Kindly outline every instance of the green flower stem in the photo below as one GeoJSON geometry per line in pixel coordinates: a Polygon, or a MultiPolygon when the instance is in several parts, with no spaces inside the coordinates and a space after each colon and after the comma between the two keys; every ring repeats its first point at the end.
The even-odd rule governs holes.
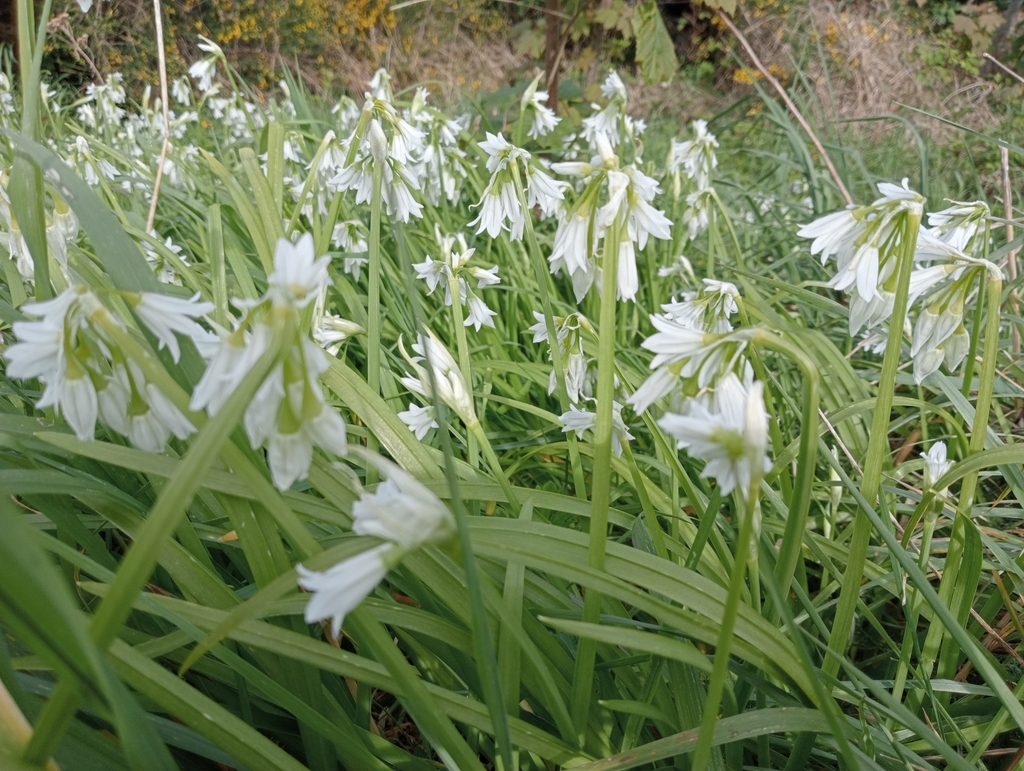
{"type": "MultiPolygon", "coordinates": [[[[908,213],[904,215],[903,238],[898,255],[898,275],[893,311],[889,324],[889,337],[884,355],[860,491],[866,501],[873,506],[880,498],[883,460],[889,455],[888,432],[897,372],[903,340],[903,332],[908,304],[909,283],[922,213],[908,213]]],[[[828,648],[835,655],[827,656],[822,668],[827,676],[836,676],[850,636],[873,525],[864,511],[858,511],[853,525],[845,576],[830,636],[828,648]]]]}
{"type": "Polygon", "coordinates": [[[747,270],[742,248],[741,247],[737,235],[730,218],[721,200],[716,191],[713,191],[713,197],[722,216],[725,222],[736,252],[737,264],[741,270],[747,270]]]}
{"type": "MultiPolygon", "coordinates": [[[[988,275],[987,286],[988,308],[978,394],[975,406],[975,414],[969,446],[969,455],[975,455],[983,450],[988,427],[999,347],[1000,309],[1002,289],[1002,278],[996,270],[991,270],[988,275]]],[[[959,512],[969,517],[976,493],[978,480],[978,471],[973,471],[964,477],[959,498],[959,512]]]]}
{"type": "MultiPolygon", "coordinates": [[[[908,602],[909,610],[905,627],[899,662],[892,691],[893,698],[901,703],[909,670],[910,659],[913,651],[913,637],[915,636],[922,602],[918,591],[912,585],[908,590],[908,602]]],[[[945,495],[933,498],[924,515],[922,525],[922,538],[918,565],[922,572],[926,573],[930,556],[931,544],[937,519],[944,506],[945,495]]],[[[890,719],[889,724],[891,728],[896,723],[890,719]]]]}
{"type": "MultiPolygon", "coordinates": [[[[561,410],[567,413],[570,405],[560,349],[548,285],[548,271],[537,240],[518,165],[512,165],[512,173],[518,199],[525,216],[525,237],[541,299],[556,385],[556,392],[561,410]]],[[[570,431],[567,435],[567,439],[576,497],[586,499],[586,482],[576,436],[570,431]]]]}
{"type": "MultiPolygon", "coordinates": [[[[750,488],[747,492],[746,510],[740,522],[736,546],[734,566],[731,574],[727,598],[715,651],[713,665],[704,706],[698,740],[691,762],[691,771],[705,771],[711,756],[713,735],[729,672],[730,650],[740,606],[742,602],[746,571],[750,560],[751,545],[755,530],[755,522],[759,514],[759,493],[761,480],[760,467],[755,463],[751,463],[752,474],[750,488]]],[[[751,564],[751,570],[755,569],[757,564],[751,564]]]]}
{"type": "Polygon", "coordinates": [[[755,334],[753,343],[774,350],[790,358],[801,370],[804,377],[800,433],[801,439],[797,474],[789,504],[789,511],[778,560],[775,569],[775,580],[782,593],[788,592],[802,553],[802,544],[809,512],[818,454],[818,438],[820,391],[820,375],[814,361],[797,345],[783,337],[764,330],[758,330],[755,334]]]}
{"type": "MultiPolygon", "coordinates": [[[[472,400],[473,384],[471,362],[463,313],[459,281],[457,277],[450,275],[448,288],[452,299],[451,309],[452,321],[457,345],[460,370],[467,389],[472,400]]],[[[476,436],[473,432],[469,432],[467,439],[467,458],[470,465],[474,468],[478,466],[479,453],[476,436]]]]}
{"type": "MultiPolygon", "coordinates": [[[[380,287],[381,275],[381,254],[380,243],[383,166],[375,163],[372,181],[371,214],[368,248],[368,290],[367,323],[368,346],[367,357],[367,382],[374,394],[380,395],[381,341],[380,287]]],[[[366,482],[371,485],[379,480],[377,468],[371,464],[366,469],[366,482]]],[[[376,436],[367,432],[367,448],[376,453],[379,449],[379,442],[376,436]]]]}
{"type": "Polygon", "coordinates": [[[967,355],[965,357],[963,376],[961,391],[964,397],[969,398],[971,393],[975,366],[982,325],[985,302],[985,295],[986,289],[984,279],[980,283],[973,321],[971,326],[970,339],[967,355]]]}
{"type": "MultiPolygon", "coordinates": [[[[590,525],[589,567],[599,571],[604,571],[609,503],[611,489],[611,459],[612,453],[617,295],[616,282],[620,233],[623,225],[621,215],[617,215],[605,234],[599,333],[596,420],[594,432],[593,486],[590,525]]],[[[571,715],[581,743],[585,734],[590,710],[597,642],[591,638],[581,638],[578,643],[577,654],[571,697],[571,715]]],[[[588,623],[599,623],[602,596],[592,588],[585,593],[583,620],[588,623]]]]}
{"type": "Polygon", "coordinates": [[[468,432],[477,439],[484,456],[493,473],[506,496],[508,502],[518,516],[520,505],[519,501],[487,436],[478,420],[467,424],[468,432]]]}
{"type": "MultiPolygon", "coordinates": [[[[178,526],[201,480],[203,473],[217,456],[240,420],[258,388],[284,351],[286,342],[295,335],[295,318],[290,310],[282,319],[271,345],[246,376],[224,408],[208,421],[183,457],[176,472],[161,489],[153,506],[137,534],[103,600],[93,616],[89,626],[89,635],[98,648],[105,651],[115,639],[132,610],[134,601],[155,568],[161,551],[178,526]]],[[[79,694],[73,684],[61,681],[43,711],[23,758],[29,764],[39,764],[51,756],[63,737],[78,706],[79,694]]]]}

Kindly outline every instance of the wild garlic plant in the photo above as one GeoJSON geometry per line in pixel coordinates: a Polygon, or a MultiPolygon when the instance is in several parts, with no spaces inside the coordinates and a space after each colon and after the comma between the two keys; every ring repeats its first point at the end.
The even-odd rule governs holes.
{"type": "Polygon", "coordinates": [[[978,768],[1024,729],[1012,649],[1021,537],[1004,523],[1019,518],[1024,489],[1013,431],[1019,362],[1009,340],[1002,262],[1013,253],[985,189],[941,205],[902,184],[850,176],[859,201],[844,208],[820,172],[752,154],[723,121],[695,121],[680,141],[632,112],[630,77],[611,72],[582,118],[549,100],[540,76],[519,83],[501,112],[449,108],[418,84],[396,83],[381,69],[358,95],[319,99],[288,78],[272,96],[258,98],[214,41],[202,40],[188,76],[169,84],[171,133],[160,194],[154,193],[164,105],[113,73],[78,96],[48,88],[23,45],[29,91],[0,78],[0,121],[9,133],[0,178],[4,391],[0,414],[0,766],[89,768],[448,769],[661,768],[978,768]],[[142,224],[156,195],[153,231],[142,224]]]}

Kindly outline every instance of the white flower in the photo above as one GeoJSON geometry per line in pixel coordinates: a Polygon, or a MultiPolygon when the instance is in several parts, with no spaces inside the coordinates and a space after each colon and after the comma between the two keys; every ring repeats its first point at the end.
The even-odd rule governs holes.
{"type": "Polygon", "coordinates": [[[295,482],[308,474],[314,446],[319,446],[339,455],[347,453],[346,425],[334,408],[326,404],[317,378],[329,365],[321,349],[308,339],[299,339],[289,350],[284,362],[274,368],[260,387],[245,413],[244,425],[253,449],[266,445],[268,463],[274,485],[285,491],[295,482]]]}
{"type": "Polygon", "coordinates": [[[422,441],[430,429],[440,427],[434,416],[434,409],[432,406],[428,407],[422,407],[411,402],[408,411],[398,412],[398,417],[404,422],[415,435],[418,440],[422,441]]]}
{"type": "Polygon", "coordinates": [[[136,313],[159,341],[159,348],[167,347],[175,364],[180,360],[180,348],[175,332],[192,339],[206,337],[208,333],[194,320],[213,311],[215,307],[213,303],[199,301],[199,292],[187,300],[160,294],[144,293],[138,295],[138,300],[133,306],[136,313]]]}
{"type": "Polygon", "coordinates": [[[490,237],[496,238],[504,228],[509,230],[511,240],[521,239],[525,221],[525,216],[520,206],[513,181],[500,182],[496,174],[488,185],[479,204],[481,213],[468,225],[478,225],[477,234],[486,231],[490,237]]]}
{"type": "Polygon", "coordinates": [[[483,300],[475,295],[469,298],[467,318],[464,321],[464,326],[474,326],[475,330],[479,333],[481,326],[495,327],[492,318],[498,314],[489,308],[483,300]]]}
{"type": "Polygon", "coordinates": [[[521,102],[521,112],[525,113],[530,109],[533,113],[533,118],[528,134],[532,138],[536,139],[549,133],[556,127],[560,120],[555,114],[553,110],[546,105],[549,95],[547,91],[537,91],[541,76],[539,74],[524,93],[521,102]]]}
{"type": "Polygon", "coordinates": [[[199,90],[205,94],[210,93],[213,87],[213,79],[216,73],[217,58],[213,57],[207,57],[193,63],[190,67],[188,72],[191,77],[198,81],[199,90]]]}
{"type": "Polygon", "coordinates": [[[732,331],[730,317],[738,311],[739,291],[733,283],[704,278],[702,289],[684,293],[682,302],[675,301],[661,306],[666,317],[686,327],[716,334],[723,334],[732,331]]]}
{"type": "Polygon", "coordinates": [[[76,0],[79,8],[82,13],[87,13],[92,8],[93,4],[93,0],[76,0]]]}
{"type": "Polygon", "coordinates": [[[947,460],[947,448],[945,442],[939,441],[934,444],[927,452],[921,454],[925,461],[924,474],[925,489],[929,489],[934,487],[936,481],[946,474],[953,465],[952,461],[947,460]]]}
{"type": "Polygon", "coordinates": [[[455,533],[455,518],[437,496],[401,468],[377,455],[356,449],[364,458],[378,467],[387,478],[372,492],[363,491],[359,500],[352,505],[353,530],[356,534],[381,538],[386,542],[321,572],[313,572],[300,565],[296,566],[299,585],[315,594],[305,608],[305,620],[311,624],[331,617],[334,636],[339,635],[345,615],[359,605],[406,553],[430,543],[446,541],[455,533]]]}
{"type": "Polygon", "coordinates": [[[191,105],[191,90],[189,86],[187,78],[182,77],[172,82],[170,91],[172,95],[180,105],[187,107],[191,105]]]}
{"type": "Polygon", "coordinates": [[[719,144],[715,136],[707,130],[707,122],[703,120],[695,120],[692,124],[694,139],[678,142],[673,139],[671,160],[668,171],[680,169],[695,183],[698,189],[704,189],[710,186],[712,173],[717,166],[715,151],[719,144]]]}
{"type": "Polygon", "coordinates": [[[683,223],[687,225],[690,240],[694,240],[707,230],[710,223],[711,212],[714,201],[714,193],[713,188],[705,188],[688,194],[686,198],[686,208],[683,215],[683,223]]]}
{"type": "Polygon", "coordinates": [[[337,355],[342,342],[355,335],[366,332],[360,325],[336,315],[324,314],[320,320],[319,326],[314,330],[313,336],[315,341],[331,355],[337,355]]]}
{"type": "Polygon", "coordinates": [[[319,572],[311,571],[300,565],[296,565],[299,586],[314,593],[305,608],[304,616],[307,623],[314,623],[331,618],[334,638],[339,636],[345,616],[362,602],[385,577],[391,566],[386,558],[395,548],[390,544],[381,544],[337,564],[325,571],[319,572]]]}
{"type": "Polygon", "coordinates": [[[330,260],[329,255],[316,260],[313,238],[310,233],[305,233],[295,244],[284,238],[279,238],[274,255],[274,270],[268,278],[268,282],[271,288],[270,294],[276,304],[291,305],[297,308],[303,308],[318,295],[330,282],[327,268],[330,260]]]}
{"type": "Polygon", "coordinates": [[[352,253],[363,253],[369,251],[364,234],[363,222],[356,220],[335,223],[332,233],[332,244],[341,251],[352,253]]]}
{"type": "Polygon", "coordinates": [[[650,366],[653,372],[627,401],[638,414],[642,414],[655,401],[670,394],[680,386],[680,380],[693,380],[698,392],[705,392],[720,375],[744,370],[747,365],[743,355],[750,337],[749,331],[743,330],[723,335],[706,333],[701,329],[694,329],[662,316],[651,315],[651,322],[658,331],[643,342],[641,346],[656,354],[650,366]]]}
{"type": "MultiPolygon", "coordinates": [[[[594,430],[596,426],[597,416],[595,412],[579,409],[571,404],[569,411],[560,416],[564,434],[573,431],[577,434],[577,438],[582,439],[585,432],[594,430]]],[[[613,401],[612,421],[613,420],[612,447],[614,454],[618,457],[623,453],[623,443],[634,438],[629,432],[621,416],[623,405],[613,401]]]]}
{"type": "Polygon", "coordinates": [[[63,369],[55,379],[49,382],[37,404],[37,408],[56,407],[74,431],[79,440],[88,441],[94,438],[95,426],[98,415],[98,402],[96,390],[90,377],[84,366],[73,356],[69,356],[64,363],[63,369]]]}
{"type": "Polygon", "coordinates": [[[471,423],[476,421],[472,396],[455,361],[443,344],[432,332],[418,334],[418,342],[411,347],[418,356],[410,358],[400,338],[399,343],[400,350],[416,373],[416,377],[404,377],[399,380],[411,391],[425,397],[432,398],[432,380],[436,390],[436,396],[442,400],[466,422],[471,423]],[[424,363],[432,369],[432,376],[421,364],[424,363]]]}
{"type": "Polygon", "coordinates": [[[354,281],[358,282],[360,278],[362,266],[368,264],[368,258],[358,257],[344,257],[344,271],[352,277],[354,281]]]}
{"type": "Polygon", "coordinates": [[[765,453],[767,422],[763,400],[763,385],[758,382],[746,388],[734,374],[729,373],[720,380],[715,391],[715,399],[719,412],[712,413],[698,402],[691,402],[689,415],[668,413],[658,421],[659,425],[676,439],[679,447],[687,450],[691,456],[706,461],[701,477],[716,479],[723,496],[737,488],[745,495],[751,492],[753,464],[760,464],[758,477],[771,469],[771,462],[765,453]]]}
{"type": "Polygon", "coordinates": [[[530,209],[537,205],[545,216],[553,216],[558,210],[560,201],[565,200],[561,188],[561,183],[557,182],[544,172],[531,165],[526,165],[527,205],[530,209]]]}
{"type": "Polygon", "coordinates": [[[931,234],[940,241],[962,252],[967,252],[980,228],[984,227],[990,218],[990,209],[984,201],[960,202],[947,199],[953,205],[942,211],[928,214],[928,223],[932,226],[931,234]]]}
{"type": "MultiPolygon", "coordinates": [[[[141,450],[154,453],[162,452],[172,433],[180,439],[187,438],[195,429],[187,419],[182,422],[176,418],[183,417],[176,411],[161,412],[159,407],[167,407],[149,392],[146,397],[155,400],[142,411],[128,416],[128,438],[132,445],[141,450]]],[[[155,391],[154,385],[148,387],[155,391]]]]}
{"type": "Polygon", "coordinates": [[[426,544],[445,541],[455,533],[455,520],[450,510],[434,493],[401,468],[383,458],[363,451],[361,455],[378,467],[387,478],[371,493],[363,489],[359,500],[352,505],[353,530],[357,535],[373,536],[395,543],[406,549],[416,549],[426,544]]]}
{"type": "MultiPolygon", "coordinates": [[[[910,189],[905,178],[901,186],[885,183],[877,185],[881,196],[868,206],[859,207],[852,205],[841,211],[826,215],[802,227],[798,232],[799,236],[812,239],[811,255],[820,254],[823,265],[835,254],[838,269],[828,285],[843,291],[856,290],[863,304],[877,310],[874,300],[883,290],[893,291],[894,287],[889,285],[889,279],[894,276],[896,254],[904,238],[910,237],[906,216],[915,222],[913,237],[918,238],[924,198],[910,189]]],[[[859,322],[865,318],[875,325],[887,317],[875,312],[867,313],[863,309],[856,314],[851,311],[850,331],[853,335],[860,329],[859,322]]]]}
{"type": "Polygon", "coordinates": [[[205,409],[211,416],[217,413],[237,388],[256,362],[269,347],[272,333],[266,324],[256,324],[251,333],[240,329],[232,333],[218,329],[219,344],[210,348],[210,359],[204,374],[193,390],[189,408],[194,411],[205,409]]]}

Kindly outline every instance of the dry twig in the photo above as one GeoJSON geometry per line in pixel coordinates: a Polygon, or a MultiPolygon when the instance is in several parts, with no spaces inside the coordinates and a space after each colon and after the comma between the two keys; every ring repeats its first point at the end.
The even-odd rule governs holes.
{"type": "Polygon", "coordinates": [[[159,73],[160,81],[164,136],[154,186],[153,195],[148,215],[146,227],[146,233],[151,232],[154,223],[156,208],[168,150],[170,137],[169,105],[164,37],[163,33],[161,0],[153,0],[159,73]]]}
{"type": "Polygon", "coordinates": [[[782,86],[763,64],[745,37],[726,14],[719,12],[718,16],[736,37],[751,59],[754,65],[766,80],[775,89],[797,121],[811,140],[823,161],[829,170],[839,190],[848,204],[852,204],[853,200],[836,169],[831,159],[809,124],[799,111],[782,86]]]}

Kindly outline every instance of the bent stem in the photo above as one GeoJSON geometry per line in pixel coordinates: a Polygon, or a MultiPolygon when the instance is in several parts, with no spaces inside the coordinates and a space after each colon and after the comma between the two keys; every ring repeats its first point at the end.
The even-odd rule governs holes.
{"type": "MultiPolygon", "coordinates": [[[[785,597],[795,574],[802,550],[802,542],[809,512],[818,454],[818,439],[820,391],[820,375],[814,361],[796,345],[787,339],[764,330],[759,330],[754,334],[753,342],[787,356],[799,367],[804,377],[800,432],[801,436],[797,474],[789,504],[789,512],[775,569],[775,581],[785,597]]],[[[772,616],[777,620],[779,612],[777,608],[772,616]]]]}
{"type": "MultiPolygon", "coordinates": [[[[594,570],[604,571],[609,501],[611,489],[611,465],[613,426],[613,400],[614,396],[617,287],[616,282],[620,233],[623,225],[620,213],[608,228],[604,237],[604,258],[602,268],[596,418],[594,438],[593,482],[588,565],[594,570]]],[[[596,651],[596,641],[592,638],[580,638],[578,645],[571,699],[571,713],[581,744],[585,734],[591,699],[596,651]]],[[[599,623],[602,596],[592,588],[585,593],[583,620],[587,623],[599,623]]]]}
{"type": "MultiPolygon", "coordinates": [[[[997,269],[989,269],[987,287],[988,306],[979,387],[969,446],[969,455],[973,455],[983,450],[986,436],[994,386],[996,363],[999,347],[999,331],[1001,316],[1000,306],[1002,299],[1002,278],[997,269]]],[[[975,470],[964,477],[960,492],[958,511],[969,518],[977,487],[979,471],[975,470]]]]}
{"type": "MultiPolygon", "coordinates": [[[[568,412],[570,405],[563,367],[561,350],[558,343],[553,311],[548,285],[548,271],[537,240],[518,165],[514,164],[511,168],[518,199],[525,216],[525,237],[541,299],[556,385],[556,392],[562,412],[568,412]]],[[[567,434],[570,462],[577,497],[586,499],[586,483],[577,438],[573,432],[567,434]]]]}
{"type": "MultiPolygon", "coordinates": [[[[904,213],[902,240],[897,257],[899,261],[897,283],[893,311],[889,324],[889,335],[884,355],[861,485],[861,493],[871,506],[880,500],[882,469],[883,461],[888,455],[888,432],[895,387],[895,381],[903,340],[903,332],[908,303],[909,285],[922,211],[904,213]]],[[[826,675],[834,677],[837,673],[850,636],[872,529],[871,522],[865,512],[859,510],[854,521],[846,572],[828,645],[829,651],[835,655],[826,656],[822,669],[826,675]]]]}
{"type": "MultiPolygon", "coordinates": [[[[461,290],[458,278],[451,274],[448,289],[452,299],[451,308],[452,321],[457,344],[460,370],[471,398],[473,393],[473,386],[471,362],[461,300],[461,290]]],[[[467,437],[467,460],[473,468],[477,468],[479,452],[476,434],[470,430],[467,437]]]]}

